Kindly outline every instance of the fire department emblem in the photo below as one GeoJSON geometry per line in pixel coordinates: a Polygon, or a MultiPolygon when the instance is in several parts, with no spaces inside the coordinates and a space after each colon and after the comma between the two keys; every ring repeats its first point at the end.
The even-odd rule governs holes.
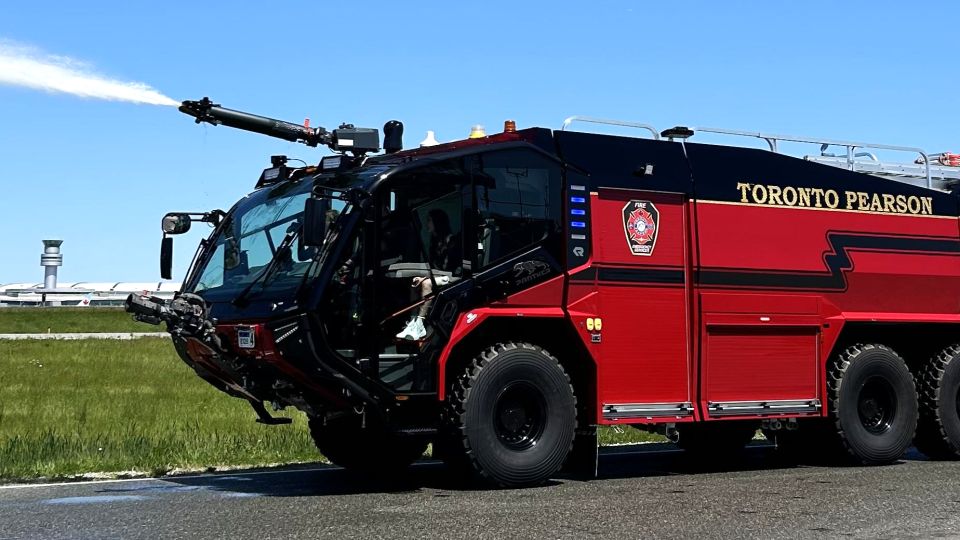
{"type": "Polygon", "coordinates": [[[652,255],[657,237],[659,225],[659,213],[654,204],[649,201],[630,200],[623,209],[623,221],[626,238],[630,250],[633,255],[644,256],[652,255]]]}

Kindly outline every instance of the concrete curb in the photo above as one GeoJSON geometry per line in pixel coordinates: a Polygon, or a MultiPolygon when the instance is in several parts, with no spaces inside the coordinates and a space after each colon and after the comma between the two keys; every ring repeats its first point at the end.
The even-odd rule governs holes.
{"type": "Polygon", "coordinates": [[[45,333],[23,334],[0,334],[0,340],[16,340],[39,339],[73,340],[90,339],[103,339],[128,340],[148,337],[155,338],[169,337],[171,334],[164,332],[157,332],[153,333],[45,333]]]}

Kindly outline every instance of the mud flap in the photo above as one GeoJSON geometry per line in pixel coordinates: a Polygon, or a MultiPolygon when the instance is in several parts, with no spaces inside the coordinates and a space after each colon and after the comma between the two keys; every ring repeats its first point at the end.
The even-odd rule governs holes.
{"type": "Polygon", "coordinates": [[[593,479],[597,477],[598,467],[598,432],[596,426],[587,426],[576,431],[572,449],[566,461],[561,469],[561,472],[578,476],[588,479],[593,479]]]}

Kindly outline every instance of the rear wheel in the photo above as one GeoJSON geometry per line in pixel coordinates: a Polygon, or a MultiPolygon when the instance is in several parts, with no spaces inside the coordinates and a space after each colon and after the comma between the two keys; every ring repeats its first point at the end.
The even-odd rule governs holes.
{"type": "Polygon", "coordinates": [[[386,427],[368,418],[364,427],[363,416],[350,412],[341,416],[328,418],[325,423],[323,418],[310,418],[309,425],[311,435],[320,452],[331,462],[354,472],[391,476],[400,474],[414,461],[423,454],[429,443],[427,439],[415,436],[403,436],[390,433],[386,427]]]}
{"type": "Polygon", "coordinates": [[[881,344],[859,344],[850,347],[841,353],[834,363],[828,377],[830,417],[836,438],[849,457],[862,464],[873,465],[887,464],[897,461],[911,445],[917,425],[918,413],[917,394],[913,378],[903,360],[894,351],[881,344]]]}
{"type": "Polygon", "coordinates": [[[499,486],[512,487],[540,484],[558,471],[570,452],[576,429],[576,400],[569,379],[557,359],[541,348],[527,343],[502,343],[491,347],[475,358],[454,386],[448,401],[448,414],[451,434],[460,448],[450,448],[448,462],[468,467],[482,479],[499,486]]]}
{"type": "Polygon", "coordinates": [[[920,395],[920,418],[914,443],[918,450],[932,459],[958,459],[960,455],[960,381],[960,345],[952,345],[930,360],[919,375],[920,395]]]}

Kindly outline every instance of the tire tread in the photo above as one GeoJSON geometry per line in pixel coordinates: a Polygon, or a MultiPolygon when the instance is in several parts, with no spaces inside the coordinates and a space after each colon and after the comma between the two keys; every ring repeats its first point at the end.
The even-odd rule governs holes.
{"type": "Polygon", "coordinates": [[[943,460],[960,458],[960,448],[948,437],[942,416],[940,401],[943,375],[951,361],[960,356],[960,344],[954,344],[941,351],[927,362],[919,375],[920,383],[920,417],[914,442],[917,450],[933,459],[943,460]]]}
{"type": "MultiPolygon", "coordinates": [[[[844,379],[850,368],[860,355],[869,351],[879,349],[887,352],[894,356],[909,374],[909,370],[903,358],[890,348],[882,344],[874,343],[860,343],[849,346],[839,354],[828,371],[827,382],[829,399],[828,404],[829,416],[840,455],[847,460],[863,465],[874,465],[878,463],[859,454],[849,441],[848,430],[843,427],[838,411],[840,407],[841,393],[844,379]]],[[[916,383],[911,373],[910,382],[916,396],[916,383]]],[[[916,421],[912,427],[914,433],[916,430],[916,421]]]]}

